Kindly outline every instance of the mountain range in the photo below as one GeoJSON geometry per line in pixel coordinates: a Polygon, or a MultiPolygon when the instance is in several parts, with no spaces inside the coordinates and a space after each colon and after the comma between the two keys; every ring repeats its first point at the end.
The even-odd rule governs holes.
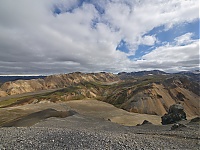
{"type": "Polygon", "coordinates": [[[159,116],[164,115],[172,104],[180,103],[184,106],[187,116],[190,117],[199,115],[199,100],[200,96],[199,89],[199,71],[193,72],[167,73],[157,70],[151,71],[132,72],[130,73],[123,72],[116,74],[103,72],[97,73],[84,73],[78,72],[66,74],[52,75],[45,77],[26,80],[20,80],[10,81],[3,83],[0,89],[0,107],[22,105],[32,103],[40,103],[46,101],[52,102],[54,103],[64,101],[90,99],[95,99],[109,103],[117,107],[125,110],[129,112],[144,114],[159,115],[159,116]],[[1,100],[3,97],[5,99],[11,95],[16,96],[24,93],[23,97],[15,98],[17,97],[12,98],[6,102],[1,100]],[[45,94],[39,94],[38,91],[44,91],[45,94]],[[49,92],[47,91],[53,89],[53,91],[49,92]],[[30,95],[26,95],[27,92],[30,95]]]}

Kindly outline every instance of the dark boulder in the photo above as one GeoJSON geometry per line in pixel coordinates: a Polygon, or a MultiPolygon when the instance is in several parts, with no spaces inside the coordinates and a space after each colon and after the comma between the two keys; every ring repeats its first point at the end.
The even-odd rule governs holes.
{"type": "Polygon", "coordinates": [[[184,109],[182,105],[180,104],[175,104],[171,105],[168,112],[169,114],[174,113],[172,114],[182,113],[184,109]]]}
{"type": "Polygon", "coordinates": [[[180,104],[175,104],[171,106],[170,107],[168,113],[166,114],[161,117],[162,121],[161,123],[164,125],[169,124],[176,123],[178,121],[182,120],[186,120],[186,112],[185,114],[184,109],[182,105],[180,104]]]}

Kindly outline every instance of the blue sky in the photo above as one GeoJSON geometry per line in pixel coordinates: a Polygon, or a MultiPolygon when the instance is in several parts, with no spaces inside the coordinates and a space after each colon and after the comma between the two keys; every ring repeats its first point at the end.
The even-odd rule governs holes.
{"type": "MultiPolygon", "coordinates": [[[[175,38],[180,36],[189,32],[189,33],[193,33],[193,35],[191,38],[192,40],[196,40],[199,39],[199,20],[197,19],[190,23],[184,23],[176,25],[170,29],[166,31],[165,32],[164,26],[160,26],[153,29],[144,35],[155,35],[159,41],[160,42],[156,43],[152,46],[143,45],[139,45],[137,50],[135,54],[131,56],[129,56],[129,58],[135,60],[139,59],[144,55],[151,52],[153,50],[157,47],[159,47],[164,45],[167,43],[174,44],[175,40],[175,38]]],[[[123,46],[122,46],[118,48],[119,50],[124,52],[128,52],[128,46],[127,48],[126,43],[123,42],[123,46]]]]}
{"type": "Polygon", "coordinates": [[[22,0],[14,2],[12,0],[0,1],[0,53],[0,74],[49,74],[73,72],[77,71],[88,72],[95,72],[104,71],[116,73],[123,71],[131,72],[134,71],[159,69],[168,72],[189,71],[199,69],[199,2],[196,0],[185,1],[187,0],[153,0],[145,0],[141,1],[135,0],[106,0],[102,1],[88,0],[36,0],[32,1],[22,0]]]}

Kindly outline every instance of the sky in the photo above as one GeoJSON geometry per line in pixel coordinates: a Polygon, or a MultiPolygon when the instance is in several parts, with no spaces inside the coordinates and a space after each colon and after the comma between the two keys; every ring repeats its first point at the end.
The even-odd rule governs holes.
{"type": "Polygon", "coordinates": [[[100,72],[102,71],[115,73],[120,72],[132,72],[144,70],[160,70],[168,72],[173,72],[199,70],[199,0],[16,0],[0,0],[0,74],[57,74],[81,71],[82,72],[100,72]]]}

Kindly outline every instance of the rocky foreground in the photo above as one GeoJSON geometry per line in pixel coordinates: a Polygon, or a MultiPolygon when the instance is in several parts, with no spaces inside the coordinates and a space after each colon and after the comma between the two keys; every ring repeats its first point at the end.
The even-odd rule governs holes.
{"type": "Polygon", "coordinates": [[[199,149],[200,145],[200,138],[199,127],[200,119],[198,118],[192,121],[188,120],[180,121],[179,124],[175,123],[174,124],[160,125],[161,117],[157,116],[142,114],[130,113],[103,102],[92,100],[81,100],[77,101],[72,101],[61,103],[51,103],[31,104],[5,108],[1,108],[0,114],[1,120],[8,123],[2,123],[0,129],[0,150],[7,150],[40,149],[45,150],[54,149],[58,150],[69,149],[71,150],[76,149],[120,149],[178,149],[199,149]],[[23,115],[20,118],[19,115],[23,115]]]}
{"type": "Polygon", "coordinates": [[[120,125],[113,123],[109,121],[103,121],[99,119],[89,118],[82,116],[77,116],[75,117],[71,117],[71,122],[69,116],[67,121],[65,118],[50,118],[31,127],[4,127],[0,128],[0,149],[14,149],[18,150],[29,149],[49,149],[47,150],[54,149],[58,150],[69,149],[125,149],[169,149],[199,149],[200,145],[199,140],[199,123],[196,122],[192,123],[187,123],[190,121],[184,121],[185,127],[176,128],[172,130],[171,127],[173,125],[163,125],[165,126],[148,124],[138,126],[130,127],[120,125]]]}

